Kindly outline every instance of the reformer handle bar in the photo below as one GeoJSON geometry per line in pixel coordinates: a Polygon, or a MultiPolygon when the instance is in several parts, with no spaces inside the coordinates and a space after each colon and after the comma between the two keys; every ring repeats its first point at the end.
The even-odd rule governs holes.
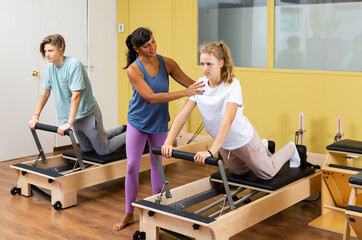
{"type": "MultiPolygon", "coordinates": [[[[232,211],[236,208],[233,201],[228,183],[226,174],[223,165],[222,160],[214,157],[210,157],[205,159],[205,163],[209,165],[211,165],[219,167],[220,175],[221,173],[222,182],[226,195],[226,197],[229,203],[230,209],[232,211]]],[[[194,161],[194,158],[195,154],[193,153],[176,150],[172,150],[172,157],[185,160],[194,161]]],[[[152,153],[155,154],[155,157],[158,158],[156,155],[161,155],[161,148],[159,147],[152,147],[152,153]]],[[[162,179],[165,179],[162,168],[159,167],[160,174],[162,179]]],[[[170,191],[168,190],[166,189],[166,191],[170,191]]]]}
{"type": "MultiPolygon", "coordinates": [[[[85,168],[80,151],[77,145],[77,143],[72,130],[68,129],[64,131],[65,135],[69,136],[70,139],[74,150],[76,154],[77,158],[76,163],[78,163],[81,169],[84,170],[85,168]]],[[[35,125],[35,129],[37,129],[55,133],[57,133],[59,127],[50,125],[38,123],[35,125]]],[[[44,154],[38,137],[35,130],[31,130],[32,133],[40,154],[42,154],[43,162],[46,163],[45,155],[44,154]]],[[[73,170],[75,170],[76,164],[74,164],[74,166],[73,170]]],[[[35,161],[35,165],[36,167],[36,163],[35,161]]]]}
{"type": "MultiPolygon", "coordinates": [[[[52,132],[57,133],[58,129],[58,127],[56,126],[49,125],[45,124],[37,123],[35,126],[36,129],[52,132]]],[[[69,131],[70,133],[71,129],[68,129],[64,131],[64,134],[69,136],[69,131]]]]}
{"type": "MultiPolygon", "coordinates": [[[[172,153],[172,157],[185,160],[194,161],[194,158],[195,154],[193,153],[176,150],[173,150],[172,153]]],[[[209,157],[205,159],[205,163],[209,165],[218,166],[218,161],[220,161],[220,159],[213,157],[209,157]]],[[[152,147],[152,151],[153,153],[158,155],[162,155],[160,147],[152,147]]]]}

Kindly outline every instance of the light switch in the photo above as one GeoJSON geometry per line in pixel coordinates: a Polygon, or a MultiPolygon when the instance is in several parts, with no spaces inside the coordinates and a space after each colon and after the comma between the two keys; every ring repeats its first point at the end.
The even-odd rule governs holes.
{"type": "Polygon", "coordinates": [[[122,23],[118,25],[118,31],[120,32],[124,32],[124,23],[123,25],[122,23]]]}

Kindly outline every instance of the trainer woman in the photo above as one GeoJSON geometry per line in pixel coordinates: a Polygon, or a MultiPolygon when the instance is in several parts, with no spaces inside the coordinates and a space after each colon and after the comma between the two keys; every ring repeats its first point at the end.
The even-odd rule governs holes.
{"type": "MultiPolygon", "coordinates": [[[[128,224],[134,221],[133,215],[134,209],[132,203],[137,199],[139,181],[138,176],[142,154],[147,140],[151,151],[152,146],[159,146],[163,144],[167,136],[169,118],[168,107],[168,102],[177,99],[187,96],[203,94],[203,90],[197,89],[203,87],[204,83],[200,82],[196,83],[183,72],[174,60],[157,54],[157,44],[151,31],[146,28],[140,27],[127,37],[126,44],[128,48],[126,69],[129,80],[132,85],[133,95],[129,103],[128,120],[126,143],[126,150],[128,162],[125,183],[126,205],[126,213],[123,218],[119,223],[114,224],[113,229],[117,231],[122,229],[128,224]],[[169,76],[188,89],[174,92],[169,92],[169,76]]],[[[162,181],[158,172],[155,160],[152,153],[150,154],[151,174],[152,189],[153,194],[160,193],[162,186],[162,181]]]]}

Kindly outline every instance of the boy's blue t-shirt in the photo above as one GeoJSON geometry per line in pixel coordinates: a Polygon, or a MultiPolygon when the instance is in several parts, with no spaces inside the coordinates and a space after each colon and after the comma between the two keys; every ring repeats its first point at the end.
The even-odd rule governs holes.
{"type": "Polygon", "coordinates": [[[72,57],[66,57],[61,67],[58,67],[52,63],[48,64],[45,75],[44,88],[53,90],[57,114],[59,123],[64,123],[68,121],[71,104],[72,92],[75,91],[81,90],[81,98],[79,108],[75,120],[88,116],[95,111],[97,104],[92,92],[92,87],[85,68],[80,61],[72,57]]]}

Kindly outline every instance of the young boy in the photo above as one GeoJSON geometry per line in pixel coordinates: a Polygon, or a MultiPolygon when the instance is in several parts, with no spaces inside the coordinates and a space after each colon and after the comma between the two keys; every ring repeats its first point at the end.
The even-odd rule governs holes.
{"type": "Polygon", "coordinates": [[[58,128],[58,134],[64,135],[64,131],[73,127],[76,136],[83,151],[87,152],[94,150],[100,155],[106,155],[116,150],[120,147],[125,144],[126,133],[123,133],[126,128],[122,125],[108,131],[104,131],[101,111],[93,95],[91,85],[85,68],[80,61],[72,57],[64,56],[65,46],[64,38],[58,34],[54,34],[48,36],[43,39],[40,45],[40,50],[42,57],[48,61],[43,89],[32,118],[28,123],[29,129],[35,129],[35,124],[39,122],[39,116],[49,97],[52,89],[54,93],[56,109],[59,123],[62,123],[58,128]]]}

